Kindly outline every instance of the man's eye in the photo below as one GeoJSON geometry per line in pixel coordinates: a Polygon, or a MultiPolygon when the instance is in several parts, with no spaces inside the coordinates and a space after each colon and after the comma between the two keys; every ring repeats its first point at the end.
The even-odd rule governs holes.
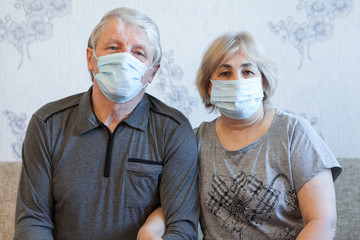
{"type": "Polygon", "coordinates": [[[135,51],[134,54],[140,56],[144,57],[146,55],[144,53],[139,51],[135,51]]]}
{"type": "Polygon", "coordinates": [[[116,46],[110,46],[109,49],[114,51],[118,49],[118,47],[116,46]]]}

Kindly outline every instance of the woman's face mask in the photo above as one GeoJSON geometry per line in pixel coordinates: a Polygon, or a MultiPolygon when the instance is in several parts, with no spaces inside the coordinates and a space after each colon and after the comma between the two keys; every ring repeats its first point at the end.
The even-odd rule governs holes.
{"type": "Polygon", "coordinates": [[[218,107],[220,111],[225,115],[231,118],[238,119],[245,119],[253,115],[260,106],[264,97],[262,83],[262,76],[252,78],[236,80],[211,80],[212,85],[211,90],[210,102],[214,105],[218,107]]]}

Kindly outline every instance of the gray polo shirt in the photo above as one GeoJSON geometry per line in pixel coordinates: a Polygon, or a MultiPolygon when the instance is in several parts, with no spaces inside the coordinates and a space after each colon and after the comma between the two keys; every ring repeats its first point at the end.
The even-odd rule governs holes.
{"type": "Polygon", "coordinates": [[[33,115],[29,124],[23,147],[23,166],[20,180],[16,214],[15,239],[103,239],[136,239],[137,232],[147,217],[157,206],[161,205],[167,220],[167,232],[163,239],[197,239],[197,224],[199,212],[198,202],[197,175],[198,168],[196,143],[192,129],[187,119],[178,111],[167,106],[147,93],[128,118],[120,123],[113,133],[97,119],[92,110],[91,97],[92,87],[88,92],[76,95],[45,105],[33,115]]]}

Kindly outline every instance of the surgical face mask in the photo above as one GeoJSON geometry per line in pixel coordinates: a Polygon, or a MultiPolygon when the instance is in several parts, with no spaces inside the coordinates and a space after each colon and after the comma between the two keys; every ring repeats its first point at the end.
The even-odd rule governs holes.
{"type": "Polygon", "coordinates": [[[231,118],[238,119],[244,119],[249,117],[255,113],[262,103],[263,97],[262,80],[262,76],[254,78],[235,80],[211,80],[212,86],[211,91],[210,102],[214,105],[219,108],[220,112],[227,116],[231,118]]]}
{"type": "Polygon", "coordinates": [[[152,67],[147,68],[147,66],[131,54],[127,52],[118,53],[101,56],[98,59],[94,53],[94,55],[97,60],[97,65],[99,73],[96,74],[95,77],[100,88],[104,95],[109,99],[114,102],[121,103],[127,102],[133,98],[143,89],[148,85],[142,85],[141,80],[146,70],[152,67]]]}

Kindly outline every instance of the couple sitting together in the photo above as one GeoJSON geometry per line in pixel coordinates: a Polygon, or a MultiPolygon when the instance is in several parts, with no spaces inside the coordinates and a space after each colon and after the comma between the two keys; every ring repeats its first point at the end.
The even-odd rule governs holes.
{"type": "Polygon", "coordinates": [[[198,222],[206,239],[333,239],[337,222],[334,182],[341,172],[341,167],[322,139],[305,119],[272,107],[269,101],[275,90],[277,79],[274,66],[250,34],[242,32],[225,34],[214,40],[205,52],[196,77],[196,84],[205,107],[220,112],[220,116],[210,122],[204,122],[193,130],[185,116],[144,91],[146,86],[151,83],[160,66],[161,58],[160,38],[158,28],[151,19],[135,10],[127,8],[117,8],[106,14],[92,32],[89,39],[86,58],[93,84],[87,92],[75,95],[47,104],[34,113],[29,124],[24,142],[22,155],[23,161],[17,202],[14,239],[100,240],[127,239],[198,239],[198,222]]]}

